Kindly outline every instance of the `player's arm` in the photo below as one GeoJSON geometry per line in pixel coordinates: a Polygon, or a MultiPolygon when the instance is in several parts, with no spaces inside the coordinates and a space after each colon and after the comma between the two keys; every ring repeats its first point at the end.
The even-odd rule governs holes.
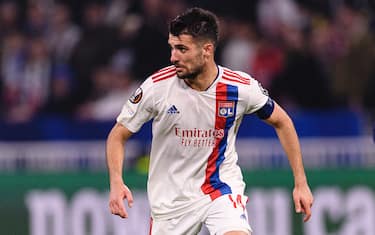
{"type": "Polygon", "coordinates": [[[117,122],[113,127],[108,136],[106,144],[106,153],[107,165],[109,173],[110,182],[110,186],[109,207],[112,214],[118,215],[123,218],[127,218],[128,214],[125,208],[123,199],[127,199],[129,207],[132,207],[133,201],[132,194],[128,187],[124,184],[122,176],[123,165],[124,159],[125,143],[129,138],[133,134],[128,129],[121,124],[117,122]]]}
{"type": "Polygon", "coordinates": [[[313,201],[313,197],[310,189],[308,185],[305,173],[303,164],[301,151],[299,142],[297,134],[291,119],[285,111],[275,102],[273,102],[273,110],[270,116],[263,120],[274,127],[279,139],[282,146],[288,158],[294,177],[294,182],[295,186],[293,192],[293,198],[296,212],[299,213],[301,212],[305,214],[304,219],[305,223],[311,216],[311,208],[313,201]]]}

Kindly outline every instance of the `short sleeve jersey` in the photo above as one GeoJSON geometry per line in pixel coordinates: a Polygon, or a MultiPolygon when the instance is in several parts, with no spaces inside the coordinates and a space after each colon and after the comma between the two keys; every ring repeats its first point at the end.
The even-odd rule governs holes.
{"type": "Polygon", "coordinates": [[[238,157],[235,148],[235,141],[239,126],[244,115],[252,113],[263,107],[268,102],[268,97],[258,82],[245,73],[218,66],[218,74],[212,85],[206,91],[198,91],[189,87],[184,80],[177,77],[175,66],[170,66],[160,70],[146,79],[133,95],[124,105],[117,121],[133,132],[137,132],[144,123],[152,119],[152,141],[147,189],[152,216],[156,218],[167,219],[188,212],[225,194],[236,193],[243,194],[245,186],[240,168],[237,164],[238,157]]]}

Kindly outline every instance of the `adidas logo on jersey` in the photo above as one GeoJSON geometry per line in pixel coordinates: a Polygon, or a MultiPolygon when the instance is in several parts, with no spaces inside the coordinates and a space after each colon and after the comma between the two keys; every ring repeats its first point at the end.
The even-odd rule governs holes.
{"type": "Polygon", "coordinates": [[[168,114],[176,114],[180,113],[176,107],[174,106],[176,105],[172,105],[167,111],[168,114]]]}

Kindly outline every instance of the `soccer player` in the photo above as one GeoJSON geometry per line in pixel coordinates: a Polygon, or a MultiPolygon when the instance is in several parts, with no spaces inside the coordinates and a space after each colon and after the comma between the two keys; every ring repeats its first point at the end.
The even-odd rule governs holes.
{"type": "Polygon", "coordinates": [[[133,195],[124,182],[122,176],[122,168],[124,157],[124,143],[148,121],[153,119],[152,131],[153,133],[147,190],[151,211],[150,235],[180,235],[197,234],[204,223],[211,235],[238,235],[251,234],[252,230],[248,222],[246,208],[247,198],[244,194],[245,185],[237,161],[238,157],[235,148],[236,133],[245,114],[256,113],[258,117],[274,127],[289,160],[294,177],[294,185],[293,196],[296,212],[305,213],[304,222],[310,218],[313,199],[304,171],[298,137],[292,122],[286,113],[276,102],[272,100],[258,82],[247,74],[217,65],[214,60],[214,54],[218,41],[218,21],[214,14],[200,8],[191,8],[173,20],[169,26],[169,43],[171,50],[171,66],[162,69],[147,78],[124,105],[107,140],[107,161],[110,178],[110,192],[109,205],[111,212],[124,218],[129,217],[124,205],[125,198],[130,208],[133,203],[133,195]]]}

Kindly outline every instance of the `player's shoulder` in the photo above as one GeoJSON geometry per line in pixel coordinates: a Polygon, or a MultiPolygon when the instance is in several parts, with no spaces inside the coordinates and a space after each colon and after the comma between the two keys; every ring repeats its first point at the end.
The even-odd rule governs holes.
{"type": "Polygon", "coordinates": [[[172,78],[176,76],[176,69],[174,65],[166,67],[160,69],[149,76],[143,81],[140,87],[144,94],[145,93],[150,94],[148,95],[154,94],[158,94],[164,90],[165,88],[169,86],[170,82],[167,81],[173,81],[173,79],[172,78]]]}
{"type": "Polygon", "coordinates": [[[163,81],[167,81],[176,76],[176,67],[173,65],[165,67],[161,69],[160,69],[152,74],[149,78],[154,84],[159,83],[163,81]]]}
{"type": "Polygon", "coordinates": [[[226,67],[221,67],[222,71],[222,77],[223,81],[227,82],[234,85],[249,85],[252,83],[253,79],[250,75],[242,71],[237,71],[230,69],[226,67]]]}

